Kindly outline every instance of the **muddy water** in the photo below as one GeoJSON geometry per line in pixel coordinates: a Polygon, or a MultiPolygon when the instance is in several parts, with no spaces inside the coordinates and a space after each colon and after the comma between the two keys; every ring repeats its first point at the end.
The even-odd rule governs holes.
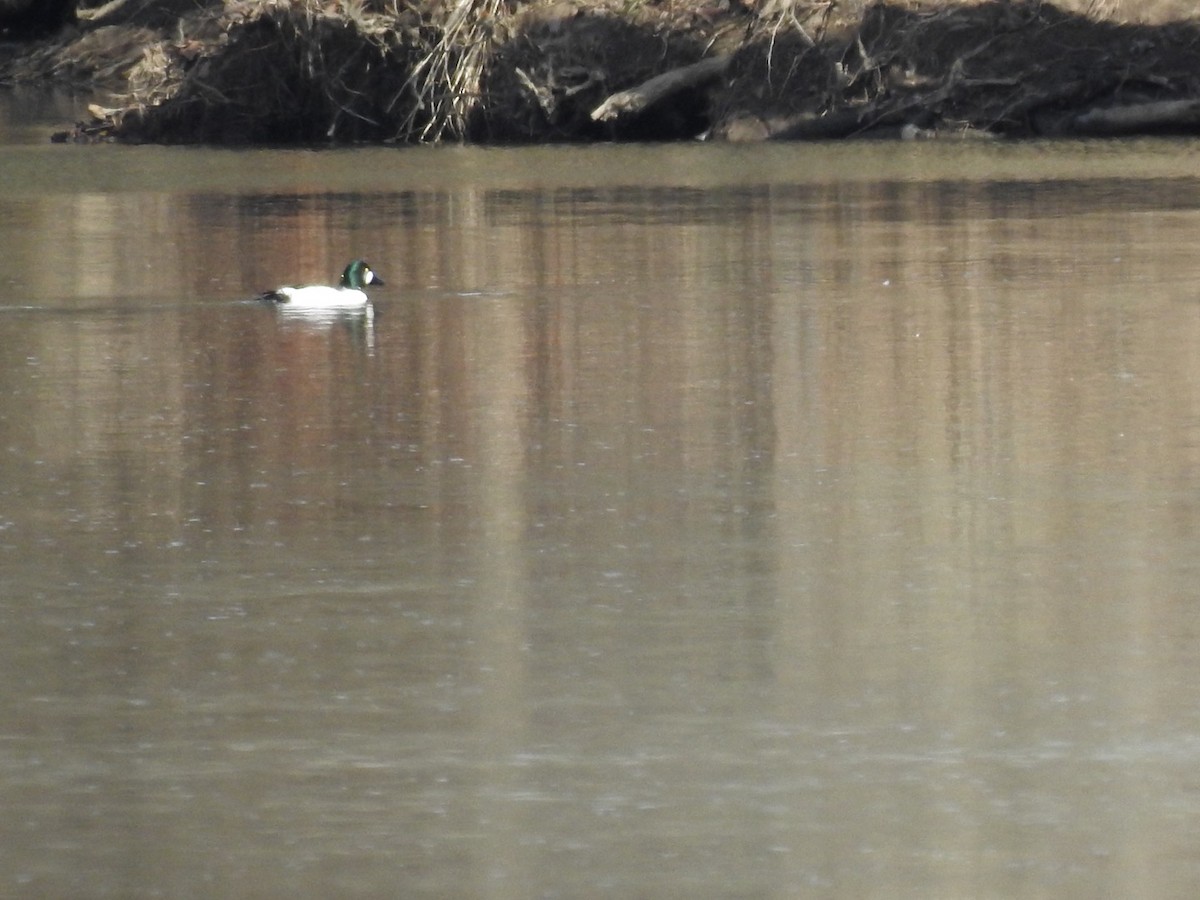
{"type": "Polygon", "coordinates": [[[1200,645],[1200,258],[1196,143],[1005,146],[718,147],[308,152],[52,147],[13,135],[0,152],[0,893],[6,896],[169,897],[497,896],[1184,897],[1200,882],[1200,694],[1195,675],[1200,645]],[[283,280],[333,277],[356,254],[385,276],[370,317],[288,316],[241,299],[283,280]]]}

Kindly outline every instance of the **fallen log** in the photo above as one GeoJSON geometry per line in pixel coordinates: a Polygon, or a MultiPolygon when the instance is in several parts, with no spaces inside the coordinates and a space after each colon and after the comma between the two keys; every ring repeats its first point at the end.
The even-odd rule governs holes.
{"type": "Polygon", "coordinates": [[[726,55],[704,59],[692,64],[674,69],[652,78],[633,88],[612,94],[591,112],[591,120],[598,122],[608,122],[621,117],[634,115],[665,98],[682,91],[698,87],[722,75],[728,67],[731,57],[726,55]]]}

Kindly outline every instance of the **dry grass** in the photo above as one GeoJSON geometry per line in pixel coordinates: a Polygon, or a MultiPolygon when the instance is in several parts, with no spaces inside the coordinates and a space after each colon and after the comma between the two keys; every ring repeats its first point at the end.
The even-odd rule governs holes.
{"type": "Polygon", "coordinates": [[[440,28],[440,35],[434,44],[416,63],[406,86],[415,100],[400,126],[397,137],[414,136],[420,140],[436,142],[448,137],[460,140],[466,137],[472,116],[480,103],[482,78],[492,53],[495,24],[508,14],[508,0],[456,0],[440,28]]]}

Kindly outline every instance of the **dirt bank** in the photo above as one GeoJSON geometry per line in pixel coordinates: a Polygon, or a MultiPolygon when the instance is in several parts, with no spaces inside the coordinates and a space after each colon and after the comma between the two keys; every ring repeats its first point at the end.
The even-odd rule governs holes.
{"type": "Polygon", "coordinates": [[[1135,5],[1148,21],[1127,21],[1125,7],[1097,0],[1074,10],[1038,1],[833,3],[826,0],[536,0],[462,0],[411,6],[399,0],[246,0],[166,2],[120,0],[80,12],[78,24],[36,44],[8,44],[0,48],[0,79],[8,83],[53,80],[105,91],[111,100],[94,108],[95,121],[79,124],[67,138],[165,142],[280,143],[456,140],[502,142],[718,138],[732,140],[958,135],[1102,135],[1200,131],[1200,23],[1171,17],[1182,6],[1167,1],[1135,5]]]}

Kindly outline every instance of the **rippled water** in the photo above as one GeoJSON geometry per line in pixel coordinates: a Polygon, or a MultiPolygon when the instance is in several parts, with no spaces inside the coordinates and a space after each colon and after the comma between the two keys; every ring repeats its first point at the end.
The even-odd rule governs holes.
{"type": "Polygon", "coordinates": [[[10,896],[475,896],[1188,897],[1200,879],[1196,656],[1200,646],[1200,360],[1195,142],[1097,144],[259,151],[51,146],[30,140],[35,121],[0,149],[0,886],[10,896]],[[371,316],[288,317],[246,299],[284,280],[330,278],[361,254],[384,276],[371,316]]]}

